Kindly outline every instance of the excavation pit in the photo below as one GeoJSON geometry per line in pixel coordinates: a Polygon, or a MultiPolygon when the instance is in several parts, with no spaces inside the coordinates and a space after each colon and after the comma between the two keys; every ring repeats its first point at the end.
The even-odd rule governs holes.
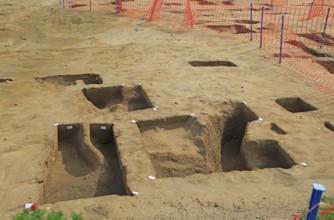
{"type": "Polygon", "coordinates": [[[104,162],[102,166],[102,171],[100,175],[96,193],[95,196],[109,195],[113,194],[122,195],[127,195],[126,182],[125,177],[119,156],[119,153],[112,126],[109,124],[90,124],[90,140],[94,147],[100,151],[104,158],[104,162]]]}
{"type": "Polygon", "coordinates": [[[223,171],[226,172],[231,171],[236,169],[241,147],[246,130],[248,123],[257,120],[258,118],[245,104],[239,103],[235,108],[232,114],[225,123],[223,132],[222,136],[221,147],[221,166],[223,171]]]}
{"type": "Polygon", "coordinates": [[[324,126],[331,131],[334,132],[334,126],[331,122],[327,121],[324,123],[324,126]]]}
{"type": "Polygon", "coordinates": [[[191,62],[187,62],[192,66],[197,67],[210,67],[221,66],[232,67],[236,67],[238,66],[230,61],[189,61],[191,62]]]}
{"type": "Polygon", "coordinates": [[[312,55],[312,56],[319,57],[332,57],[332,56],[326,53],[322,53],[315,50],[304,45],[302,42],[294,40],[290,40],[285,42],[287,43],[297,47],[301,49],[305,52],[312,55]]]}
{"type": "Polygon", "coordinates": [[[296,164],[294,160],[283,150],[277,141],[271,140],[263,140],[259,141],[251,141],[243,144],[240,153],[237,164],[237,169],[242,170],[252,170],[268,168],[281,168],[288,169],[292,167],[292,166],[296,164]]]}
{"type": "Polygon", "coordinates": [[[222,3],[225,5],[233,5],[235,4],[231,1],[223,1],[222,3]]]}
{"type": "Polygon", "coordinates": [[[334,74],[334,61],[323,61],[317,60],[316,62],[325,68],[329,73],[334,74]]]}
{"type": "Polygon", "coordinates": [[[330,41],[331,40],[333,40],[334,42],[334,38],[333,38],[329,35],[326,34],[323,41],[322,37],[322,33],[302,33],[300,34],[296,34],[298,35],[313,41],[320,44],[322,43],[327,46],[334,46],[334,43],[330,41]],[[328,40],[329,38],[330,40],[328,40]]]}
{"type": "Polygon", "coordinates": [[[203,0],[195,0],[197,1],[199,5],[218,5],[215,3],[203,0]]]}
{"type": "Polygon", "coordinates": [[[72,124],[70,125],[59,125],[57,132],[57,149],[55,149],[55,155],[49,160],[50,168],[50,173],[45,185],[45,194],[44,203],[51,203],[82,198],[87,198],[113,194],[122,195],[126,195],[128,191],[126,187],[125,180],[123,176],[122,167],[118,157],[118,151],[111,125],[101,124],[90,125],[90,129],[79,124],[72,124]]]}
{"type": "Polygon", "coordinates": [[[88,101],[89,101],[97,108],[102,110],[106,110],[112,112],[123,112],[130,111],[141,110],[154,107],[148,98],[144,89],[140,86],[133,87],[117,86],[113,87],[106,87],[83,89],[83,93],[88,101]]]}
{"type": "Polygon", "coordinates": [[[165,3],[162,5],[171,6],[180,6],[183,4],[179,3],[165,3]]]}
{"type": "Polygon", "coordinates": [[[270,126],[271,126],[271,130],[278,134],[282,135],[286,135],[287,133],[275,123],[271,123],[270,126]]]}
{"type": "Polygon", "coordinates": [[[78,83],[75,81],[79,81],[80,80],[84,82],[84,84],[102,84],[103,82],[102,78],[97,74],[87,73],[88,74],[72,75],[60,75],[50,76],[42,78],[35,78],[38,82],[42,82],[40,83],[46,82],[57,85],[67,86],[71,85],[75,85],[78,83]]]}
{"type": "MultiPolygon", "coordinates": [[[[251,170],[267,168],[289,168],[295,164],[293,160],[281,147],[278,142],[271,140],[263,140],[251,141],[249,137],[245,138],[251,122],[258,120],[258,116],[244,103],[234,103],[228,111],[224,111],[224,115],[217,115],[208,117],[204,122],[200,123],[197,118],[190,116],[178,116],[146,121],[142,121],[136,122],[139,128],[142,136],[144,147],[148,155],[155,170],[155,174],[158,178],[173,177],[183,177],[198,173],[206,174],[216,172],[227,172],[235,170],[251,170]]],[[[285,134],[287,133],[276,124],[272,122],[271,127],[273,131],[279,134],[285,134]]]]}
{"type": "MultiPolygon", "coordinates": [[[[286,53],[282,53],[282,56],[281,57],[284,58],[291,58],[291,56],[290,55],[286,53]]],[[[276,57],[280,57],[280,56],[280,54],[276,53],[274,53],[273,56],[276,57]]]]}
{"type": "Polygon", "coordinates": [[[237,23],[248,24],[257,24],[261,22],[258,21],[253,21],[255,20],[251,21],[249,20],[244,19],[246,20],[236,20],[237,23]]]}
{"type": "Polygon", "coordinates": [[[155,170],[156,176],[160,178],[167,177],[182,177],[197,173],[208,173],[210,172],[206,166],[205,159],[202,154],[203,152],[203,147],[200,140],[201,126],[194,117],[188,116],[177,116],[173,117],[155,120],[141,121],[137,123],[141,133],[146,151],[148,153],[155,170]]]}
{"type": "Polygon", "coordinates": [[[284,98],[278,99],[277,98],[276,103],[280,105],[288,111],[294,113],[303,112],[307,112],[311,111],[318,110],[318,109],[298,97],[293,97],[289,98],[284,98]]]}
{"type": "MultiPolygon", "coordinates": [[[[229,32],[235,34],[241,34],[250,33],[251,31],[251,30],[247,28],[243,25],[207,25],[206,27],[213,30],[221,33],[225,32],[229,32]]],[[[255,33],[257,32],[253,30],[252,32],[255,33]]]]}
{"type": "Polygon", "coordinates": [[[13,82],[13,79],[0,79],[0,83],[9,83],[13,82]]]}

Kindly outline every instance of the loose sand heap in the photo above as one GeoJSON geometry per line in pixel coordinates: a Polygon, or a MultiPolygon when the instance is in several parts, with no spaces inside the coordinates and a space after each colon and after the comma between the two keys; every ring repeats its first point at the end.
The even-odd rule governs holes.
{"type": "Polygon", "coordinates": [[[36,202],[46,209],[63,210],[67,215],[73,211],[81,212],[86,219],[255,219],[267,216],[283,218],[288,217],[307,207],[312,183],[323,183],[327,189],[326,195],[334,194],[334,123],[333,98],[300,82],[294,73],[288,71],[277,64],[277,60],[253,44],[219,37],[199,29],[182,33],[172,33],[162,25],[145,22],[116,15],[65,11],[59,8],[58,2],[32,0],[28,2],[0,0],[0,79],[1,110],[0,199],[0,211],[3,220],[22,210],[21,203],[36,202]]]}

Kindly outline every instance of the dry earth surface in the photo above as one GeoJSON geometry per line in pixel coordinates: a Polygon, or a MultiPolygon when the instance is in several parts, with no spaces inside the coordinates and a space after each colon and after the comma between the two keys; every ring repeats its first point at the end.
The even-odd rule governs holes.
{"type": "MultiPolygon", "coordinates": [[[[333,98],[305,85],[291,72],[277,64],[276,60],[252,44],[219,37],[199,29],[189,32],[173,33],[165,26],[111,14],[65,11],[60,8],[57,1],[8,1],[0,0],[0,79],[1,120],[0,135],[0,213],[3,220],[22,210],[21,203],[36,202],[46,209],[61,210],[68,214],[74,211],[82,213],[85,219],[257,219],[266,217],[289,218],[307,205],[313,183],[322,183],[327,187],[327,196],[334,193],[334,123],[333,98]],[[198,66],[204,63],[189,61],[218,61],[231,61],[237,66],[198,66]],[[307,163],[307,167],[300,166],[301,161],[307,163]],[[156,176],[154,181],[148,176],[156,176]]],[[[203,65],[220,64],[215,62],[203,65]]]]}

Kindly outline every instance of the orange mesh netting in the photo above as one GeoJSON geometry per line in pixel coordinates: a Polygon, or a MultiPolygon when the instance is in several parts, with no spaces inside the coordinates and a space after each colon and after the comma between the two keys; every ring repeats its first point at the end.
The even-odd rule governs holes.
{"type": "Polygon", "coordinates": [[[174,31],[190,30],[194,25],[203,27],[213,33],[232,38],[257,43],[275,57],[282,59],[282,66],[293,70],[294,75],[310,85],[330,94],[334,93],[334,59],[333,55],[334,43],[333,31],[334,27],[334,0],[261,0],[252,2],[243,0],[110,0],[63,0],[64,7],[71,10],[99,11],[123,14],[129,16],[144,17],[149,21],[165,22],[174,31]],[[284,15],[284,25],[282,30],[282,19],[284,15]],[[281,46],[281,36],[283,37],[281,46]],[[282,45],[282,51],[279,50],[282,45]]]}

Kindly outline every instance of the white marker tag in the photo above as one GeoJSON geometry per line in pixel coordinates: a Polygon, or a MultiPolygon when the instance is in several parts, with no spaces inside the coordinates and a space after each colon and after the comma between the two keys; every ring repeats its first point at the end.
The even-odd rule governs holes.
{"type": "Polygon", "coordinates": [[[25,209],[29,209],[33,206],[31,205],[34,205],[34,203],[25,203],[24,206],[25,209]]]}
{"type": "Polygon", "coordinates": [[[67,126],[68,131],[69,130],[74,128],[72,127],[74,126],[71,125],[67,126]]]}
{"type": "Polygon", "coordinates": [[[303,167],[307,167],[309,165],[307,163],[303,162],[301,163],[300,163],[303,167]]]}
{"type": "Polygon", "coordinates": [[[153,180],[157,179],[156,178],[155,176],[148,176],[148,179],[153,180]]]}
{"type": "Polygon", "coordinates": [[[101,126],[101,130],[106,130],[108,128],[105,126],[101,126]]]}

